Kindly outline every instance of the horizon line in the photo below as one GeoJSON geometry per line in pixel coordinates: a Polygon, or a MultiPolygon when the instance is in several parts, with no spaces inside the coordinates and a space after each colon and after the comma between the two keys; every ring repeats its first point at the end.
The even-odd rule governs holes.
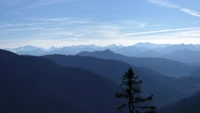
{"type": "Polygon", "coordinates": [[[112,43],[114,44],[103,45],[103,46],[92,44],[88,44],[84,45],[84,44],[71,45],[61,46],[57,47],[53,46],[46,48],[33,45],[29,44],[21,46],[13,47],[1,48],[0,46],[0,49],[14,49],[26,47],[31,46],[29,47],[34,47],[46,50],[53,48],[59,48],[68,47],[83,46],[94,46],[101,47],[116,46],[120,46],[125,47],[136,46],[138,44],[147,44],[162,45],[200,45],[200,42],[199,44],[185,43],[179,43],[175,44],[169,43],[159,43],[145,42],[138,42],[132,45],[126,45],[120,44],[116,44],[112,43]]]}

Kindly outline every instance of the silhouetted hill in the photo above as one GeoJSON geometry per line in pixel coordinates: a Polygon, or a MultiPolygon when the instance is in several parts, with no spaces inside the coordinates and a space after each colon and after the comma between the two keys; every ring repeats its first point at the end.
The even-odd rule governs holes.
{"type": "Polygon", "coordinates": [[[199,68],[198,67],[198,66],[191,65],[184,63],[179,62],[166,59],[162,58],[151,58],[145,57],[147,58],[141,57],[129,57],[119,54],[117,54],[107,49],[108,50],[103,51],[87,52],[82,52],[77,55],[84,56],[91,56],[99,58],[107,59],[111,59],[123,61],[132,65],[142,67],[146,67],[158,72],[164,74],[168,76],[178,77],[183,76],[192,72],[199,68]]]}
{"type": "MultiPolygon", "coordinates": [[[[47,55],[49,56],[44,56],[44,57],[52,60],[63,66],[69,66],[82,68],[99,74],[112,80],[118,83],[121,83],[121,78],[124,73],[124,69],[125,70],[130,67],[133,67],[134,70],[136,74],[136,75],[140,76],[140,79],[143,80],[143,85],[144,89],[142,89],[144,95],[151,94],[149,93],[154,93],[154,97],[153,102],[155,104],[159,107],[167,104],[172,103],[187,95],[191,95],[195,92],[190,91],[191,87],[195,84],[187,84],[184,80],[180,80],[175,78],[169,77],[153,71],[147,68],[138,67],[134,67],[133,66],[118,60],[112,60],[100,59],[92,57],[76,56],[55,55],[47,55]],[[188,87],[184,89],[185,88],[181,89],[179,88],[184,86],[182,85],[187,85],[188,87]]],[[[107,51],[104,51],[109,53],[108,49],[107,51]]]]}
{"type": "Polygon", "coordinates": [[[197,94],[191,97],[183,99],[178,102],[174,103],[175,104],[169,105],[164,107],[159,110],[159,113],[200,113],[200,92],[197,93],[197,94]]]}
{"type": "Polygon", "coordinates": [[[200,68],[191,73],[186,76],[188,76],[199,77],[200,79],[200,68]]]}
{"type": "Polygon", "coordinates": [[[180,50],[174,51],[168,54],[164,54],[166,55],[163,57],[178,61],[182,62],[191,63],[199,63],[200,61],[199,57],[200,59],[200,51],[198,50],[191,50],[187,49],[184,49],[180,50]]]}
{"type": "Polygon", "coordinates": [[[20,56],[4,50],[0,50],[0,107],[0,112],[3,113],[93,113],[113,113],[117,112],[116,107],[122,103],[114,97],[114,93],[117,91],[119,86],[110,80],[107,79],[92,72],[88,71],[78,68],[67,67],[63,67],[47,59],[39,57],[27,56],[20,56]]]}

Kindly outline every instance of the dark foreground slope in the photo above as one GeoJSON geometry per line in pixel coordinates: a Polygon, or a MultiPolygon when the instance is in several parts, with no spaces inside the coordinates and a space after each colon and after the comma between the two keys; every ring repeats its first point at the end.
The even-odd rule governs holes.
{"type": "Polygon", "coordinates": [[[142,87],[143,85],[142,92],[145,96],[146,95],[153,93],[154,95],[153,104],[154,104],[158,107],[160,107],[164,105],[171,104],[186,96],[190,91],[191,87],[193,87],[193,86],[189,84],[185,84],[185,82],[171,77],[165,76],[159,73],[153,71],[149,69],[140,67],[140,68],[130,65],[121,61],[100,59],[92,57],[76,56],[55,55],[47,55],[49,56],[44,56],[44,57],[52,60],[63,66],[69,66],[82,68],[97,73],[114,81],[119,84],[120,82],[121,84],[121,78],[124,73],[129,67],[133,67],[133,69],[143,82],[142,87]],[[188,85],[187,90],[186,88],[180,89],[180,87],[184,87],[181,85],[188,85]]]}
{"type": "Polygon", "coordinates": [[[166,106],[160,109],[159,112],[160,113],[200,113],[200,92],[197,93],[197,94],[191,97],[183,99],[179,101],[178,102],[171,105],[166,106]]]}
{"type": "Polygon", "coordinates": [[[163,58],[159,58],[141,57],[129,57],[119,54],[113,52],[109,50],[107,50],[103,51],[87,52],[82,52],[77,55],[84,56],[89,56],[106,59],[111,59],[123,61],[135,66],[144,67],[146,67],[163,74],[169,76],[176,77],[180,77],[188,74],[198,69],[198,66],[191,65],[184,63],[179,62],[170,60],[163,58]]]}
{"type": "Polygon", "coordinates": [[[120,104],[119,100],[114,97],[114,92],[118,92],[118,86],[113,82],[94,73],[80,69],[76,68],[66,67],[62,67],[51,61],[43,58],[38,57],[24,56],[19,56],[15,54],[2,50],[0,50],[0,107],[0,112],[3,113],[93,113],[113,113],[117,112],[116,107],[120,104]]]}

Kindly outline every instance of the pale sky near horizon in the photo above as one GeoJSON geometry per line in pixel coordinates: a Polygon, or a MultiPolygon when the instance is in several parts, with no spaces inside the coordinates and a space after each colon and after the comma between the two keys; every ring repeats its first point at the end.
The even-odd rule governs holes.
{"type": "Polygon", "coordinates": [[[52,46],[57,47],[73,45],[84,45],[91,44],[103,46],[112,44],[123,45],[132,45],[138,42],[165,43],[176,44],[182,43],[189,44],[200,44],[200,0],[5,0],[7,1],[2,0],[0,3],[0,48],[10,48],[28,45],[38,46],[39,47],[48,48],[52,46]]]}

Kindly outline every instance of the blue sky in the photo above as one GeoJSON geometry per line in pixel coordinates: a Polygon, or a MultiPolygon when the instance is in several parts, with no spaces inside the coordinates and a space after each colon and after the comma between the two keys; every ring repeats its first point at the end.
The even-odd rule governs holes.
{"type": "Polygon", "coordinates": [[[198,8],[199,0],[126,0],[5,0],[7,1],[2,0],[0,3],[0,48],[11,48],[20,46],[31,45],[47,48],[53,46],[57,47],[73,45],[80,45],[93,44],[103,46],[113,44],[132,45],[138,42],[167,43],[177,44],[178,43],[187,43],[200,44],[200,6],[198,8]]]}

